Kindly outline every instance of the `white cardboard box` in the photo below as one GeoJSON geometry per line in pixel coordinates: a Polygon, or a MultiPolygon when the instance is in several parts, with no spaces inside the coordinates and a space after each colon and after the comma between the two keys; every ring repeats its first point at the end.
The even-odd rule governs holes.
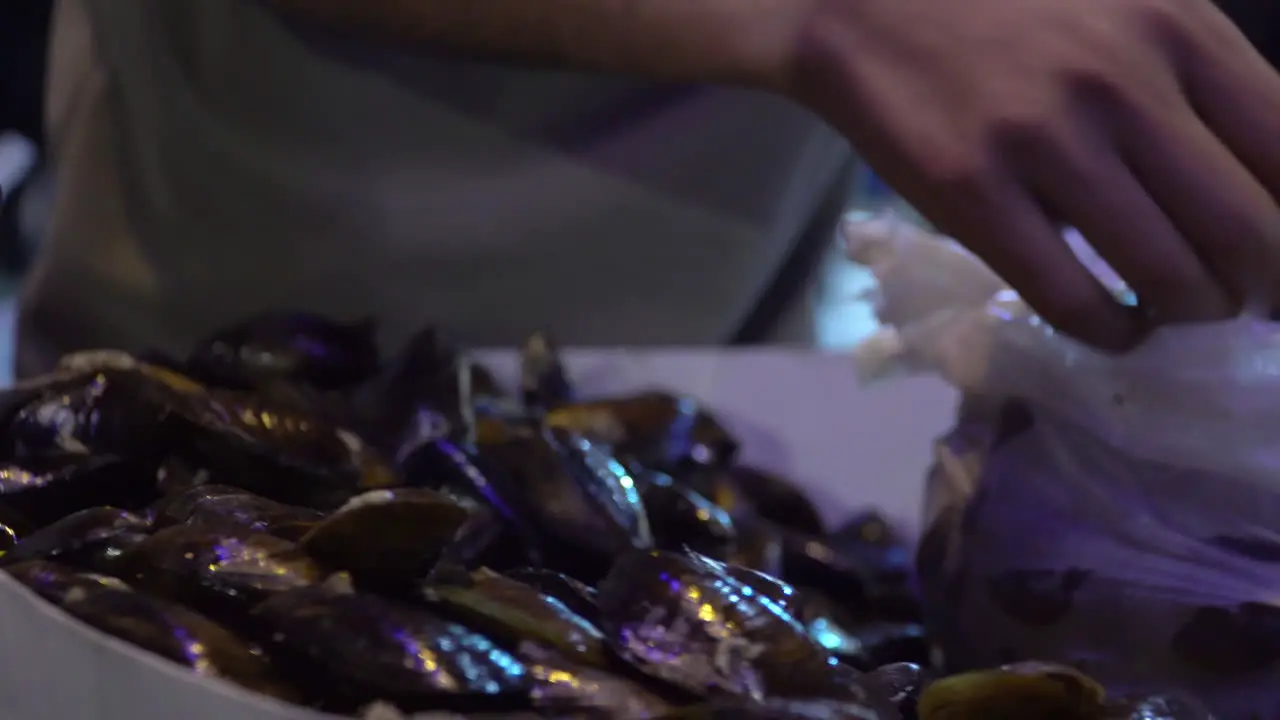
{"type": "MultiPolygon", "coordinates": [[[[923,474],[931,457],[931,441],[951,423],[957,394],[935,378],[910,378],[865,388],[859,386],[849,357],[780,349],[742,350],[571,351],[565,355],[570,373],[586,395],[609,394],[656,388],[672,389],[695,396],[710,406],[743,442],[743,461],[785,474],[807,487],[828,521],[837,521],[856,508],[875,505],[912,530],[920,507],[923,474]]],[[[300,720],[325,716],[271,702],[228,684],[200,679],[180,668],[97,632],[68,617],[0,573],[0,720],[300,720]]],[[[516,377],[516,360],[510,353],[482,353],[482,359],[504,380],[516,377]]]]}

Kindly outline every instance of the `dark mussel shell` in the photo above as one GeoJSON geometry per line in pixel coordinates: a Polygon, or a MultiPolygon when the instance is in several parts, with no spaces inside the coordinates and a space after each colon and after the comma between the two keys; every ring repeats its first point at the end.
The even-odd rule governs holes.
{"type": "Polygon", "coordinates": [[[752,569],[771,576],[780,577],[783,572],[784,549],[781,535],[774,526],[760,519],[748,517],[733,519],[737,537],[736,548],[728,559],[732,564],[752,569]]]}
{"type": "Polygon", "coordinates": [[[91,353],[70,358],[70,368],[101,368],[88,371],[63,370],[8,393],[6,406],[17,396],[25,400],[6,414],[8,456],[19,461],[36,456],[107,455],[158,462],[176,442],[184,428],[183,417],[204,400],[204,389],[191,379],[165,369],[143,364],[119,352],[98,358],[91,353]]]}
{"type": "Polygon", "coordinates": [[[798,589],[779,579],[749,568],[719,562],[701,555],[692,554],[693,559],[703,563],[709,568],[746,586],[794,618],[816,642],[842,660],[861,670],[870,670],[887,663],[906,662],[929,663],[931,648],[923,628],[914,624],[874,623],[855,625],[836,604],[812,589],[798,589]]]}
{"type": "Polygon", "coordinates": [[[862,700],[786,699],[766,699],[758,702],[747,698],[721,698],[702,704],[681,708],[662,716],[661,720],[902,720],[893,705],[879,689],[872,687],[862,679],[852,679],[850,685],[852,694],[862,693],[862,700]]]}
{"type": "Polygon", "coordinates": [[[221,678],[271,696],[287,700],[296,700],[294,692],[280,682],[264,657],[242,639],[199,614],[180,605],[114,586],[84,584],[67,592],[61,604],[62,609],[87,624],[183,666],[200,675],[221,678]]]}
{"type": "Polygon", "coordinates": [[[496,382],[490,373],[461,350],[437,328],[429,327],[413,336],[386,370],[360,390],[357,404],[365,423],[364,433],[389,457],[402,459],[423,443],[442,438],[464,443],[472,432],[471,419],[475,403],[484,397],[501,395],[496,382]]]}
{"type": "Polygon", "coordinates": [[[69,566],[41,560],[33,560],[5,566],[3,571],[20,583],[54,604],[61,605],[69,593],[77,588],[83,591],[104,587],[128,590],[128,585],[117,578],[99,574],[83,572],[69,566]]]}
{"type": "Polygon", "coordinates": [[[309,414],[272,406],[251,395],[229,391],[209,391],[208,401],[190,421],[197,427],[189,437],[190,458],[198,467],[206,468],[223,483],[238,485],[254,493],[283,503],[327,510],[339,506],[361,489],[374,489],[396,485],[398,481],[392,469],[375,450],[353,433],[309,414]]]}
{"type": "Polygon", "coordinates": [[[321,569],[292,543],[273,536],[234,526],[177,525],[160,531],[134,547],[121,558],[119,576],[135,587],[189,606],[219,622],[238,629],[246,629],[244,622],[253,606],[276,594],[319,582],[324,577],[321,569]]]}
{"type": "Polygon", "coordinates": [[[810,624],[811,633],[821,642],[825,634],[829,632],[833,635],[833,642],[827,647],[844,661],[858,669],[867,672],[883,665],[895,663],[910,663],[927,666],[931,664],[932,645],[923,626],[910,623],[873,623],[859,626],[851,630],[836,628],[827,629],[810,624]],[[841,635],[837,636],[832,630],[839,630],[841,635]]]}
{"type": "Polygon", "coordinates": [[[325,709],[348,713],[378,700],[389,703],[405,713],[447,708],[456,712],[518,710],[528,707],[531,685],[528,671],[522,662],[483,635],[461,625],[438,618],[427,611],[375,595],[336,590],[328,583],[281,594],[255,608],[256,623],[269,630],[268,652],[278,666],[325,709]]]}
{"type": "Polygon", "coordinates": [[[1199,701],[1186,697],[1170,695],[1158,695],[1134,700],[1126,700],[1114,703],[1109,706],[1105,716],[1106,720],[1214,720],[1214,715],[1199,701]]]}
{"type": "Polygon", "coordinates": [[[869,683],[879,687],[895,705],[904,720],[918,720],[917,710],[919,698],[925,687],[932,680],[932,676],[918,665],[910,663],[894,663],[879,667],[866,676],[869,683]]]}
{"type": "Polygon", "coordinates": [[[655,546],[660,549],[678,551],[688,549],[718,560],[727,560],[737,551],[737,534],[732,520],[726,512],[690,488],[679,486],[669,475],[655,471],[632,472],[652,529],[655,546]]]}
{"type": "Polygon", "coordinates": [[[542,540],[543,559],[550,566],[584,582],[593,583],[607,571],[613,558],[626,550],[653,547],[648,519],[633,480],[624,468],[603,448],[579,435],[561,429],[545,428],[531,433],[514,435],[499,446],[487,449],[512,476],[524,497],[524,504],[542,540]]]}
{"type": "Polygon", "coordinates": [[[195,345],[185,365],[192,374],[214,386],[255,390],[263,380],[281,379],[324,390],[337,390],[351,387],[372,377],[378,371],[379,361],[375,323],[370,319],[346,324],[306,312],[274,312],[260,315],[219,331],[195,345]]]}
{"type": "Polygon", "coordinates": [[[788,613],[695,557],[657,551],[635,551],[622,556],[598,587],[602,628],[618,654],[644,672],[695,693],[723,692],[759,700],[769,697],[816,698],[857,701],[847,681],[851,671],[838,665],[788,613]]]}
{"type": "Polygon", "coordinates": [[[6,517],[24,521],[31,527],[40,528],[78,511],[98,506],[109,505],[130,509],[143,509],[157,497],[154,476],[154,464],[103,456],[73,455],[30,459],[0,467],[0,508],[6,517]]]}
{"type": "Polygon", "coordinates": [[[17,544],[19,536],[16,530],[8,524],[0,523],[0,558],[17,544]]]}
{"type": "Polygon", "coordinates": [[[1045,663],[1022,663],[998,669],[968,672],[939,679],[930,684],[921,695],[918,706],[919,720],[1023,720],[1030,717],[1039,720],[1090,720],[1103,716],[1105,692],[1098,683],[1071,668],[1045,663]]]}
{"type": "Polygon", "coordinates": [[[520,350],[521,394],[525,408],[543,410],[569,403],[574,399],[574,392],[563,364],[557,343],[546,332],[537,332],[528,337],[520,350]]]}
{"type": "Polygon", "coordinates": [[[151,524],[146,518],[121,509],[110,507],[97,507],[76,512],[21,539],[0,561],[4,566],[32,560],[47,560],[93,572],[115,575],[124,554],[149,538],[151,524]]]}
{"type": "Polygon", "coordinates": [[[599,626],[599,609],[597,601],[597,590],[561,573],[541,568],[520,568],[504,572],[505,576],[534,588],[543,594],[559,601],[574,613],[596,626],[599,626]]]}
{"type": "Polygon", "coordinates": [[[835,599],[856,619],[887,619],[904,622],[917,622],[923,613],[915,590],[907,584],[898,582],[882,583],[860,555],[847,552],[826,538],[802,534],[782,529],[777,529],[782,545],[782,577],[795,585],[814,589],[826,596],[835,599]]]}
{"type": "Polygon", "coordinates": [[[528,669],[533,687],[531,694],[535,708],[556,717],[598,717],[619,720],[650,720],[664,716],[671,708],[668,703],[638,683],[602,669],[581,666],[567,660],[553,652],[538,648],[526,648],[520,654],[528,669]]]}
{"type": "Polygon", "coordinates": [[[454,619],[482,632],[504,647],[516,650],[526,643],[551,649],[571,662],[602,668],[609,662],[604,638],[599,629],[557,600],[540,592],[535,588],[487,570],[481,569],[462,581],[433,584],[424,589],[423,597],[430,607],[442,616],[454,619]]]}
{"type": "Polygon", "coordinates": [[[753,514],[783,528],[810,535],[823,536],[825,531],[821,517],[813,503],[803,491],[791,481],[756,468],[740,465],[735,465],[720,472],[708,497],[735,517],[745,514],[753,514]]]}
{"type": "Polygon", "coordinates": [[[911,550],[905,540],[878,511],[867,510],[857,514],[829,535],[829,542],[844,553],[858,558],[863,566],[869,569],[877,583],[883,585],[908,583],[911,575],[911,550]]]}
{"type": "Polygon", "coordinates": [[[461,444],[443,438],[418,445],[409,456],[399,463],[399,472],[406,485],[434,490],[452,498],[466,506],[484,508],[494,519],[500,530],[483,559],[486,563],[503,568],[528,564],[541,565],[538,535],[532,520],[533,511],[527,504],[528,499],[515,483],[514,478],[493,460],[461,444]]]}
{"type": "Polygon", "coordinates": [[[655,391],[627,397],[589,401],[560,406],[548,413],[546,420],[549,425],[573,430],[594,440],[612,445],[620,455],[633,457],[645,466],[678,475],[690,467],[724,467],[731,463],[738,451],[739,443],[716,419],[691,398],[655,391]]]}
{"type": "Polygon", "coordinates": [[[162,499],[154,507],[156,526],[161,527],[184,523],[195,525],[231,525],[269,534],[296,542],[326,517],[322,513],[312,509],[282,504],[229,486],[201,485],[162,499]]]}
{"type": "Polygon", "coordinates": [[[369,492],[356,497],[307,533],[300,542],[301,549],[328,569],[347,571],[359,584],[382,588],[403,588],[426,577],[442,561],[452,565],[465,565],[482,553],[495,536],[497,528],[491,515],[481,507],[469,507],[435,491],[414,488],[399,488],[369,492]]]}

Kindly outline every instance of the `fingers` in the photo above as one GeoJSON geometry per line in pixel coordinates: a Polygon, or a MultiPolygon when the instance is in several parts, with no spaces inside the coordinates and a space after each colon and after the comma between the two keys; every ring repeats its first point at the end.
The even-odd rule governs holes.
{"type": "MultiPolygon", "coordinates": [[[[1234,306],[1244,305],[1251,310],[1269,311],[1280,298],[1280,210],[1264,186],[1199,119],[1189,114],[1183,119],[1164,117],[1122,128],[1122,154],[1147,195],[1161,209],[1205,267],[1230,296],[1234,306]]],[[[1157,319],[1170,322],[1209,319],[1225,316],[1220,302],[1211,302],[1201,283],[1184,276],[1179,282],[1195,298],[1178,304],[1173,297],[1178,287],[1169,287],[1150,297],[1156,308],[1178,307],[1178,314],[1157,319]]],[[[1168,253],[1148,255],[1148,262],[1166,268],[1166,274],[1173,275],[1168,253]]],[[[1179,254],[1176,263],[1181,268],[1184,260],[1179,254]]],[[[1129,243],[1145,242],[1131,237],[1129,243]]]]}
{"type": "Polygon", "coordinates": [[[1236,303],[1171,220],[1114,153],[1100,148],[1077,147],[1064,152],[1065,146],[1056,145],[1060,158],[1036,164],[1044,170],[1030,180],[1054,216],[1075,227],[1137,294],[1143,313],[1155,323],[1201,322],[1229,317],[1237,312],[1236,303]]]}
{"type": "Polygon", "coordinates": [[[1179,74],[1187,97],[1196,112],[1229,150],[1243,163],[1274,198],[1280,198],[1280,134],[1277,130],[1277,122],[1280,117],[1280,75],[1251,45],[1247,39],[1231,21],[1210,3],[1196,4],[1188,41],[1180,60],[1179,74]]]}
{"type": "Polygon", "coordinates": [[[948,214],[958,221],[948,229],[956,236],[971,240],[966,245],[987,263],[994,272],[1009,283],[1040,316],[1053,327],[1081,341],[1104,350],[1118,352],[1134,347],[1145,334],[1144,323],[1136,309],[1123,306],[1111,294],[1080,262],[1032,197],[1012,182],[987,194],[986,200],[948,214]]]}

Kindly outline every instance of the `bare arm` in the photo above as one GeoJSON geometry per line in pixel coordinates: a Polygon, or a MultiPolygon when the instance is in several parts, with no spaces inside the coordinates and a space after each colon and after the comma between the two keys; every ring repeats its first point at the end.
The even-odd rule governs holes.
{"type": "Polygon", "coordinates": [[[406,41],[427,43],[469,54],[540,65],[634,75],[684,82],[713,82],[782,89],[791,73],[792,57],[812,0],[269,0],[283,10],[342,27],[406,41]]]}

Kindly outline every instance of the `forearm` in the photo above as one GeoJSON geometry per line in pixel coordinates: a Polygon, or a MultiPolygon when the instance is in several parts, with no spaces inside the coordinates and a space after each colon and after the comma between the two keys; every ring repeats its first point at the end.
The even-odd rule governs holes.
{"type": "Polygon", "coordinates": [[[616,73],[683,82],[727,83],[776,88],[787,81],[797,37],[802,31],[809,0],[269,0],[282,9],[338,26],[477,56],[545,66],[616,73]]]}

